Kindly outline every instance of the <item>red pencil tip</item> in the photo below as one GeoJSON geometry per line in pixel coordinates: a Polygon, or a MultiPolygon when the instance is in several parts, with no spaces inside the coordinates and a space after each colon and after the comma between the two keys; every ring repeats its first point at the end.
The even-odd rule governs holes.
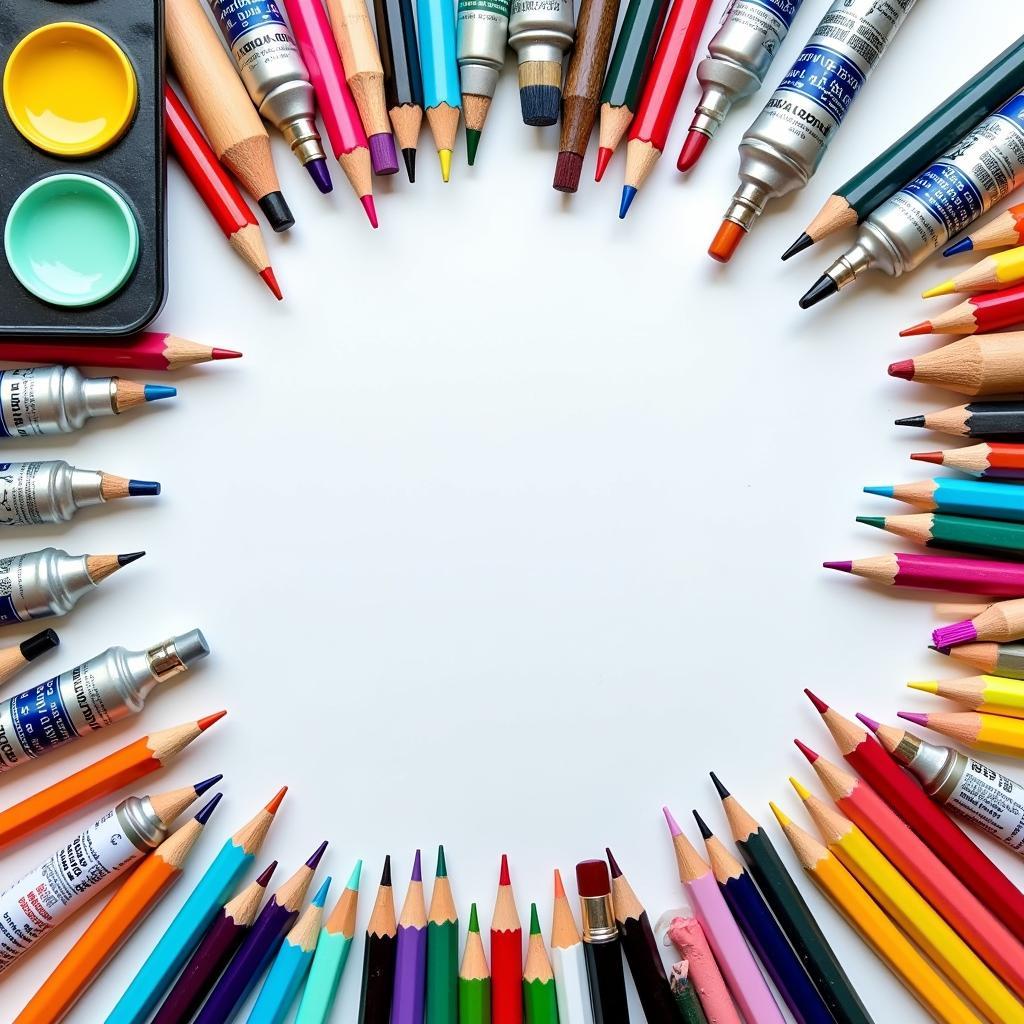
{"type": "Polygon", "coordinates": [[[598,151],[595,173],[595,181],[600,183],[613,155],[613,150],[606,147],[600,147],[598,151]]]}
{"type": "Polygon", "coordinates": [[[511,884],[509,868],[507,854],[502,854],[499,881],[499,886],[508,886],[511,884]]]}
{"type": "Polygon", "coordinates": [[[680,152],[677,162],[677,169],[681,172],[687,171],[693,167],[703,153],[710,140],[710,136],[698,131],[689,131],[680,152]]]}
{"type": "Polygon", "coordinates": [[[559,870],[555,868],[554,875],[554,894],[556,899],[561,899],[566,898],[566,895],[562,878],[559,870]]]}
{"type": "Polygon", "coordinates": [[[798,739],[794,739],[794,742],[797,747],[809,762],[813,764],[818,759],[820,755],[808,746],[798,739]]]}
{"type": "Polygon", "coordinates": [[[719,262],[725,263],[730,261],[746,232],[739,224],[729,220],[723,220],[708,250],[709,256],[719,262]]]}
{"type": "Polygon", "coordinates": [[[283,786],[275,795],[270,802],[266,805],[265,810],[271,814],[275,814],[279,808],[288,790],[288,786],[283,786]]]}
{"type": "Polygon", "coordinates": [[[272,267],[268,266],[264,270],[260,271],[260,276],[274,295],[278,301],[282,300],[283,296],[272,267]]]}
{"type": "Polygon", "coordinates": [[[228,713],[225,709],[205,717],[197,721],[197,726],[200,732],[204,732],[228,713]]]}
{"type": "Polygon", "coordinates": [[[223,348],[218,348],[214,347],[211,353],[213,360],[220,360],[241,358],[243,354],[239,351],[223,348]]]}
{"type": "Polygon", "coordinates": [[[829,706],[812,692],[808,688],[804,688],[804,692],[819,713],[823,715],[829,710],[829,706]]]}
{"type": "Polygon", "coordinates": [[[943,452],[939,451],[930,452],[912,453],[909,455],[912,460],[941,465],[943,462],[943,452]]]}
{"type": "Polygon", "coordinates": [[[891,376],[906,380],[913,380],[915,371],[913,360],[908,359],[895,362],[889,365],[887,373],[891,376]]]}
{"type": "Polygon", "coordinates": [[[368,219],[374,229],[378,228],[378,220],[374,202],[374,198],[372,194],[368,194],[359,198],[366,213],[368,219]]]}
{"type": "Polygon", "coordinates": [[[898,336],[905,337],[923,335],[932,333],[932,325],[931,321],[926,320],[900,331],[898,336]]]}

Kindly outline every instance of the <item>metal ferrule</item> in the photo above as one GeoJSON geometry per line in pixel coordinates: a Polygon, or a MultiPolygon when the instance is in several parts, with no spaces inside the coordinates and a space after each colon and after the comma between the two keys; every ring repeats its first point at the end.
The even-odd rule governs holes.
{"type": "Polygon", "coordinates": [[[102,474],[98,471],[76,469],[62,460],[14,463],[0,463],[0,527],[34,525],[69,521],[78,509],[103,502],[102,489],[102,474]]]}
{"type": "Polygon", "coordinates": [[[893,267],[895,263],[892,250],[881,236],[862,225],[856,243],[833,263],[824,273],[841,289],[851,284],[859,277],[871,269],[893,267]]]}
{"type": "Polygon", "coordinates": [[[581,897],[582,938],[585,942],[596,943],[603,943],[615,940],[618,936],[618,929],[614,916],[613,903],[610,895],[599,897],[581,897]]]}
{"type": "Polygon", "coordinates": [[[140,850],[153,849],[160,845],[167,836],[167,831],[161,819],[156,813],[148,796],[142,798],[131,796],[119,803],[115,809],[118,820],[127,838],[140,850]]]}
{"type": "Polygon", "coordinates": [[[81,596],[96,586],[87,573],[87,555],[73,556],[60,549],[50,547],[0,560],[0,625],[65,614],[75,605],[81,596]]]}
{"type": "Polygon", "coordinates": [[[0,436],[23,437],[67,433],[81,428],[90,417],[116,414],[114,404],[116,381],[112,377],[84,378],[75,367],[45,366],[6,370],[0,373],[0,436]]]}
{"type": "Polygon", "coordinates": [[[508,42],[509,22],[507,2],[483,3],[479,0],[459,3],[457,17],[457,60],[460,72],[461,89],[464,94],[493,97],[505,59],[508,42]]]}
{"type": "MultiPolygon", "coordinates": [[[[917,737],[906,734],[894,752],[895,759],[906,767],[920,782],[928,795],[934,795],[940,787],[946,784],[954,770],[958,752],[952,749],[931,744],[917,737]]],[[[962,762],[966,766],[966,758],[962,762]]]]}
{"type": "Polygon", "coordinates": [[[530,62],[561,62],[574,41],[575,25],[572,0],[547,0],[542,4],[532,4],[527,0],[512,0],[509,22],[509,45],[516,51],[519,64],[530,62]]]}
{"type": "Polygon", "coordinates": [[[175,676],[188,669],[191,664],[209,654],[209,646],[200,629],[194,629],[188,633],[176,636],[149,649],[145,654],[148,664],[148,669],[156,682],[162,682],[175,676]]]}
{"type": "Polygon", "coordinates": [[[745,182],[735,191],[731,204],[724,215],[723,219],[733,221],[749,231],[753,224],[763,211],[768,200],[774,194],[769,190],[754,182],[745,182]]]}

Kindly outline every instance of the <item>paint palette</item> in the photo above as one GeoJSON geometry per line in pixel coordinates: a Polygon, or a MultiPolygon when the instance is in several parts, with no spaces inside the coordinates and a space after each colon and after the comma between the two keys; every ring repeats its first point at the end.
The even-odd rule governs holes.
{"type": "Polygon", "coordinates": [[[4,109],[0,127],[0,335],[118,335],[140,330],[157,314],[164,300],[166,267],[163,12],[163,0],[0,0],[0,71],[4,109]]]}

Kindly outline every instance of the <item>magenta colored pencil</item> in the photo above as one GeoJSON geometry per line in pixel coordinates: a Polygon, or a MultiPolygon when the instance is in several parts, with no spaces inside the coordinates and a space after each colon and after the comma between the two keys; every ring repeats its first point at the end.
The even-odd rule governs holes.
{"type": "Polygon", "coordinates": [[[390,1020],[392,1024],[423,1024],[426,980],[427,942],[427,921],[422,881],[421,852],[416,850],[410,885],[406,895],[397,930],[397,945],[394,990],[390,1020]]]}
{"type": "Polygon", "coordinates": [[[824,567],[854,574],[886,585],[947,591],[996,597],[1024,597],[1024,565],[1017,563],[922,554],[896,553],[895,554],[850,561],[826,562],[824,567]]]}

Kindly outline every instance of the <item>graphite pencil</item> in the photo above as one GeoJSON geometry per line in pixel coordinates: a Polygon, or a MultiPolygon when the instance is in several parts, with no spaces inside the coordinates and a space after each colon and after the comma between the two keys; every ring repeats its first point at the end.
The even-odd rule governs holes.
{"type": "Polygon", "coordinates": [[[989,396],[1021,391],[1024,387],[1024,372],[1021,368],[1024,354],[1024,331],[998,334],[988,334],[959,340],[911,359],[900,360],[889,365],[888,372],[890,376],[920,383],[928,384],[971,396],[989,396]]]}
{"type": "Polygon", "coordinates": [[[895,425],[922,428],[953,436],[977,438],[986,440],[1014,442],[1024,440],[1024,401],[1016,400],[974,402],[933,413],[902,418],[895,421],[895,425]]]}
{"type": "Polygon", "coordinates": [[[899,331],[899,337],[935,334],[971,335],[981,332],[1000,330],[1024,322],[1024,284],[1001,290],[972,296],[945,312],[899,331]]]}
{"type": "Polygon", "coordinates": [[[912,460],[944,466],[981,479],[1000,480],[1024,480],[1024,445],[993,442],[984,442],[962,448],[910,454],[912,460]]]}

